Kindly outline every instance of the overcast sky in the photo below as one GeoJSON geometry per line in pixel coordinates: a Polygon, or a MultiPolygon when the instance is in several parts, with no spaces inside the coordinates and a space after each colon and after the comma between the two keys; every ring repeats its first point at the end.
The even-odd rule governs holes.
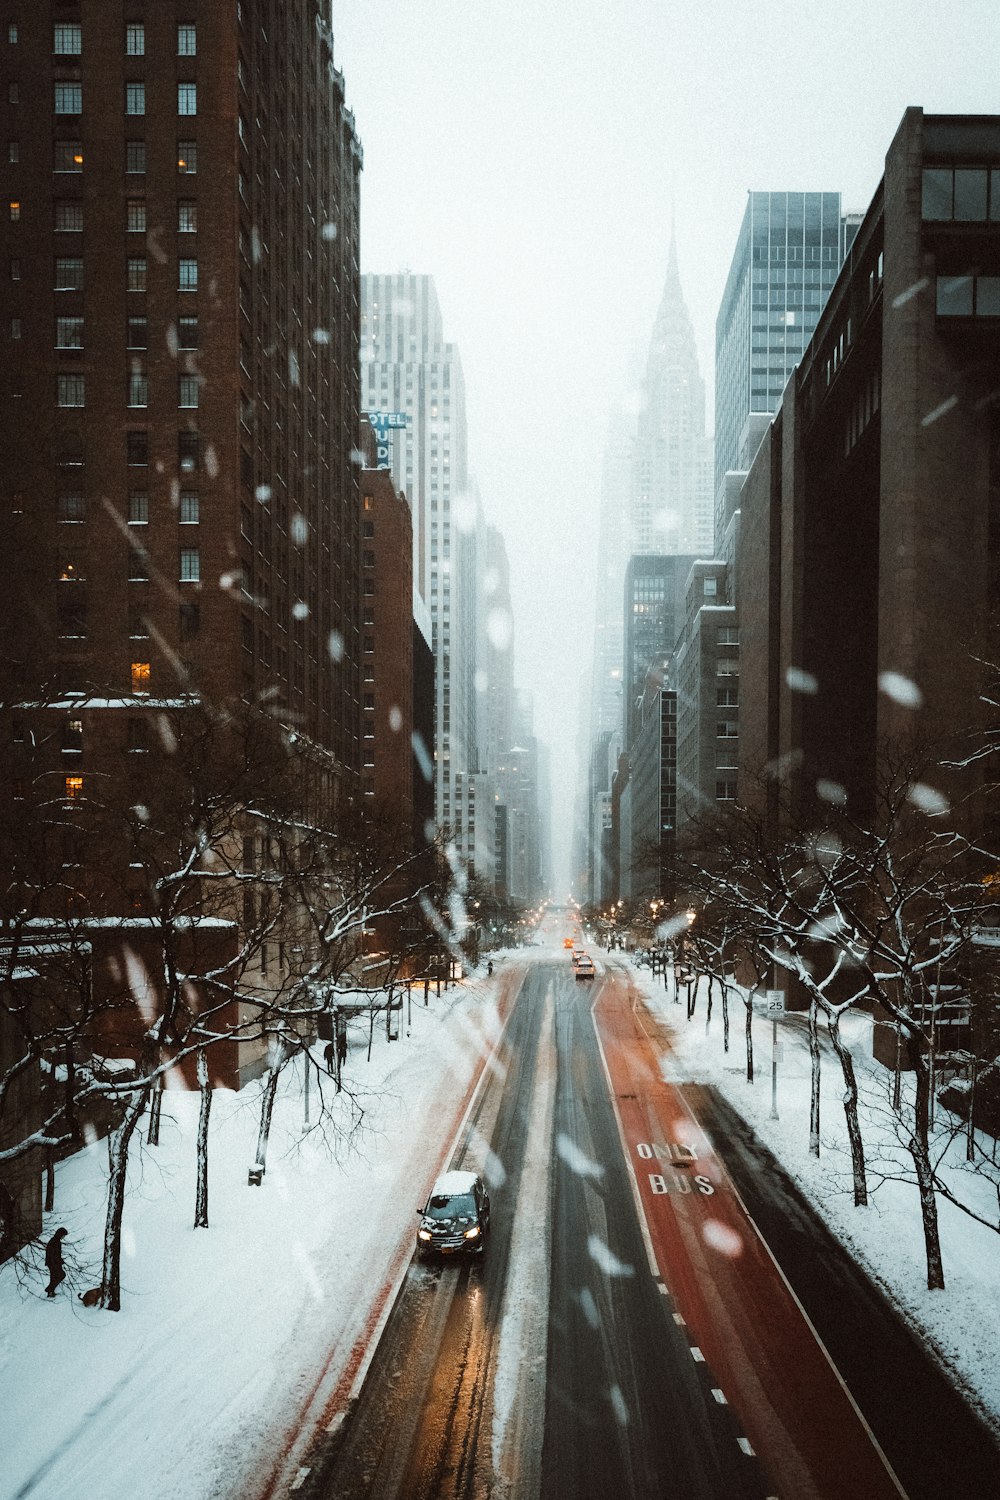
{"type": "Polygon", "coordinates": [[[489,517],[505,534],[511,561],[518,680],[534,694],[536,730],[551,747],[559,876],[564,880],[579,714],[587,710],[601,457],[611,409],[633,394],[665,274],[671,215],[675,214],[681,279],[695,327],[711,412],[715,318],[748,190],[840,190],[845,209],[866,209],[881,176],[885,150],[908,104],[933,112],[1000,112],[1000,0],[559,0],[332,0],[335,48],[366,155],[362,180],[362,270],[430,273],[435,279],[447,337],[460,347],[467,387],[470,459],[489,517]]]}

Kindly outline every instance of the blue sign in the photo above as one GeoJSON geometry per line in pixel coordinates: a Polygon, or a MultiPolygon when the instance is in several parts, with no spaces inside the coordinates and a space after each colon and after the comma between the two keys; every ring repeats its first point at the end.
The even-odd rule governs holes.
{"type": "Polygon", "coordinates": [[[370,425],[376,430],[393,429],[405,429],[408,425],[409,420],[407,412],[376,411],[366,413],[370,425]]]}
{"type": "Polygon", "coordinates": [[[376,469],[391,469],[391,429],[405,429],[408,425],[408,415],[404,412],[375,411],[366,413],[367,418],[376,435],[376,469]]]}

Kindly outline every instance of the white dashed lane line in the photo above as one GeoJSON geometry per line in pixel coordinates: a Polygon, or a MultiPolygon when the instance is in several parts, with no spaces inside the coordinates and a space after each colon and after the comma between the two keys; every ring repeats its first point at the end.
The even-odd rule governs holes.
{"type": "Polygon", "coordinates": [[[311,1471],[308,1467],[301,1467],[290,1487],[292,1491],[298,1490],[302,1485],[311,1471]]]}
{"type": "Polygon", "coordinates": [[[739,1437],[737,1441],[740,1448],[747,1456],[754,1457],[755,1453],[748,1439],[744,1437],[739,1437]]]}
{"type": "Polygon", "coordinates": [[[716,1402],[721,1405],[728,1405],[727,1399],[723,1391],[718,1388],[712,1388],[712,1395],[716,1402]]]}
{"type": "Polygon", "coordinates": [[[690,1351],[693,1359],[697,1362],[704,1363],[704,1355],[698,1346],[691,1345],[690,1351]]]}

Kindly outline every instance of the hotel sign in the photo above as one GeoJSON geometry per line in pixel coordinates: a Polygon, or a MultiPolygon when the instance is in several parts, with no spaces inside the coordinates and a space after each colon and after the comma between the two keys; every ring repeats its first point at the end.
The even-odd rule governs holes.
{"type": "Polygon", "coordinates": [[[367,419],[375,432],[376,442],[376,468],[388,470],[391,466],[391,430],[396,429],[405,429],[408,425],[408,414],[403,412],[375,411],[366,413],[367,419]]]}

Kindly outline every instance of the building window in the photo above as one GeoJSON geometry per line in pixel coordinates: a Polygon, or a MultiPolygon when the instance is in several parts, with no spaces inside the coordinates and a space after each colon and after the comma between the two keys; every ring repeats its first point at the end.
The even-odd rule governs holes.
{"type": "Polygon", "coordinates": [[[130,174],[146,174],[146,142],[139,140],[127,140],[126,145],[126,172],[130,174]]]}
{"type": "Polygon", "coordinates": [[[717,644],[722,645],[739,645],[739,627],[731,626],[721,626],[717,628],[716,634],[717,644]]]}
{"type": "Polygon", "coordinates": [[[147,719],[142,717],[129,717],[127,721],[127,748],[129,753],[147,753],[149,744],[149,727],[147,719]]]}
{"type": "Polygon", "coordinates": [[[85,379],[83,375],[75,374],[59,374],[57,378],[57,406],[64,408],[71,407],[82,408],[85,404],[85,379]]]}
{"type": "Polygon", "coordinates": [[[83,796],[84,783],[83,777],[79,775],[69,776],[64,777],[65,796],[67,800],[71,801],[79,799],[83,796]]]}
{"type": "Polygon", "coordinates": [[[184,292],[193,292],[198,290],[198,261],[193,258],[180,258],[178,268],[178,290],[184,292]]]}
{"type": "Polygon", "coordinates": [[[149,393],[148,378],[145,373],[132,371],[128,376],[128,399],[127,403],[130,408],[144,408],[148,406],[148,397],[149,393]]]}
{"type": "Polygon", "coordinates": [[[130,316],[127,320],[127,348],[132,349],[146,349],[148,345],[147,317],[143,316],[130,316]]]}
{"type": "Polygon", "coordinates": [[[186,350],[199,348],[198,337],[198,320],[196,316],[183,316],[178,318],[177,324],[178,340],[178,348],[186,350]]]}
{"type": "Polygon", "coordinates": [[[145,82],[127,82],[126,87],[126,116],[144,116],[146,111],[145,106],[145,82]]]}
{"type": "Polygon", "coordinates": [[[83,494],[79,492],[60,493],[57,499],[57,518],[60,523],[73,524],[82,524],[86,518],[86,506],[83,494]]]}
{"type": "Polygon", "coordinates": [[[82,435],[74,433],[64,433],[59,440],[57,454],[57,464],[61,467],[82,467],[84,460],[84,451],[82,435]]]}
{"type": "Polygon", "coordinates": [[[143,23],[130,23],[126,25],[125,44],[125,52],[127,56],[145,56],[145,28],[143,23]]]}
{"type": "Polygon", "coordinates": [[[145,200],[129,199],[127,203],[127,232],[132,233],[145,233],[147,226],[147,214],[145,200]]]}
{"type": "Polygon", "coordinates": [[[147,582],[149,578],[149,559],[145,547],[136,542],[129,545],[129,557],[128,580],[134,582],[147,582]]]}
{"type": "Polygon", "coordinates": [[[728,779],[716,781],[716,800],[721,801],[735,801],[737,784],[735,780],[728,779]]]}
{"type": "Polygon", "coordinates": [[[199,435],[197,431],[183,430],[178,433],[178,459],[179,467],[182,472],[191,472],[197,469],[199,462],[199,435]]]}
{"type": "Polygon", "coordinates": [[[9,163],[19,163],[19,143],[16,141],[8,141],[8,159],[9,163]]]}
{"type": "Polygon", "coordinates": [[[78,23],[63,23],[54,25],[53,40],[53,54],[58,55],[80,55],[82,51],[82,26],[78,23]]]}
{"type": "Polygon", "coordinates": [[[708,598],[712,598],[717,597],[718,589],[718,581],[716,577],[705,577],[703,580],[703,597],[708,598]]]}
{"type": "Polygon", "coordinates": [[[78,719],[71,719],[64,722],[62,731],[61,744],[61,751],[65,754],[73,755],[82,754],[83,746],[83,722],[78,719]]]}
{"type": "Polygon", "coordinates": [[[82,173],[84,160],[82,142],[75,140],[57,140],[54,144],[54,151],[53,168],[55,172],[66,173],[82,173]]]}
{"type": "Polygon", "coordinates": [[[200,549],[196,548],[180,548],[180,582],[200,582],[200,549]]]}
{"type": "Polygon", "coordinates": [[[128,520],[130,525],[148,525],[149,511],[149,504],[148,493],[141,491],[131,491],[129,495],[129,501],[128,520]]]}
{"type": "Polygon", "coordinates": [[[134,695],[148,695],[150,688],[150,664],[146,662],[131,662],[131,690],[134,695]]]}
{"type": "Polygon", "coordinates": [[[178,172],[182,174],[193,175],[197,173],[197,143],[192,140],[178,141],[177,156],[178,172]]]}
{"type": "Polygon", "coordinates": [[[192,23],[179,23],[177,27],[177,56],[195,56],[197,51],[196,40],[196,26],[192,23]]]}
{"type": "Polygon", "coordinates": [[[737,722],[729,720],[717,722],[716,733],[718,738],[738,738],[739,731],[737,722]]]}
{"type": "Polygon", "coordinates": [[[19,88],[17,82],[11,82],[8,86],[8,99],[10,104],[16,105],[19,101],[19,88]]]}
{"type": "Polygon", "coordinates": [[[18,40],[18,26],[14,23],[8,24],[8,42],[11,44],[16,44],[18,40]]]}
{"type": "Polygon", "coordinates": [[[127,290],[132,291],[147,291],[147,262],[146,257],[142,257],[129,257],[127,263],[127,290]]]}
{"type": "Polygon", "coordinates": [[[200,503],[198,494],[190,491],[183,491],[180,497],[179,517],[181,524],[197,524],[200,520],[200,503]]]}
{"type": "Polygon", "coordinates": [[[194,116],[197,112],[197,85],[192,82],[179,82],[177,88],[177,114],[183,116],[194,116]]]}
{"type": "Polygon", "coordinates": [[[79,116],[82,112],[82,84],[75,82],[56,82],[54,86],[54,111],[57,115],[66,116],[79,116]]]}
{"type": "Polygon", "coordinates": [[[56,347],[60,349],[83,349],[83,317],[57,317],[56,322],[56,347]]]}
{"type": "Polygon", "coordinates": [[[179,605],[179,623],[180,635],[182,639],[192,639],[200,633],[200,604],[196,601],[185,601],[179,605]]]}
{"type": "Polygon", "coordinates": [[[55,279],[54,291],[77,291],[83,289],[83,258],[71,257],[58,257],[55,262],[55,279]]]}
{"type": "Polygon", "coordinates": [[[197,229],[197,204],[195,200],[179,200],[178,205],[178,233],[194,233],[197,229]]]}
{"type": "Polygon", "coordinates": [[[84,225],[84,217],[83,204],[77,201],[65,200],[57,200],[54,206],[54,227],[57,232],[82,232],[84,225]]]}
{"type": "Polygon", "coordinates": [[[9,265],[10,281],[20,281],[22,277],[21,262],[19,258],[11,258],[9,265]]]}
{"type": "Polygon", "coordinates": [[[936,312],[942,316],[973,316],[973,278],[969,276],[938,276],[936,286],[936,312]]]}
{"type": "Polygon", "coordinates": [[[137,430],[126,433],[126,447],[127,465],[132,466],[147,466],[149,461],[149,433],[145,430],[137,430]]]}
{"type": "Polygon", "coordinates": [[[149,627],[144,611],[136,607],[130,607],[128,611],[128,634],[130,639],[149,639],[149,627]]]}
{"type": "Polygon", "coordinates": [[[185,374],[179,377],[179,388],[178,403],[180,408],[197,408],[199,404],[199,392],[200,382],[198,376],[185,374]]]}
{"type": "Polygon", "coordinates": [[[10,336],[12,340],[19,340],[22,336],[22,320],[18,317],[12,317],[10,323],[10,336]]]}

